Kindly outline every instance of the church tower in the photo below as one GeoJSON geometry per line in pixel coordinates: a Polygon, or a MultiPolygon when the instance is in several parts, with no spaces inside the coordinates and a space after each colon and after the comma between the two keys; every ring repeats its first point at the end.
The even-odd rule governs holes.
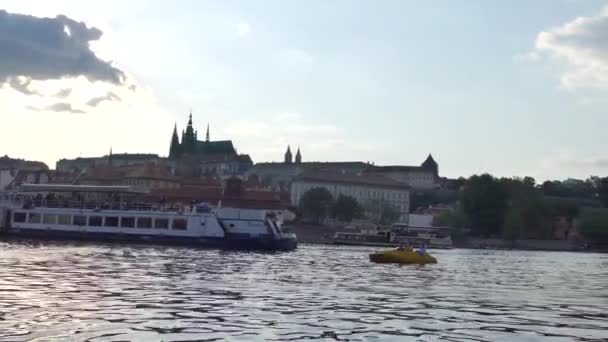
{"type": "Polygon", "coordinates": [[[193,128],[192,113],[190,113],[189,118],[188,124],[186,130],[183,135],[182,142],[183,147],[182,152],[190,154],[195,152],[197,138],[197,134],[193,128]]]}
{"type": "Polygon", "coordinates": [[[284,158],[284,163],[287,164],[291,164],[293,161],[293,157],[290,148],[289,144],[284,158]]]}
{"type": "Polygon", "coordinates": [[[110,149],[110,152],[108,156],[108,164],[109,166],[113,166],[113,155],[112,146],[110,149]]]}
{"type": "Polygon", "coordinates": [[[175,123],[174,129],[171,140],[169,155],[169,158],[174,159],[178,157],[179,153],[179,146],[180,144],[178,135],[177,130],[177,126],[175,123]]]}
{"type": "Polygon", "coordinates": [[[295,157],[295,163],[297,164],[301,164],[302,162],[302,156],[300,151],[300,147],[299,146],[295,157]]]}
{"type": "Polygon", "coordinates": [[[421,165],[422,168],[429,171],[432,171],[437,178],[439,174],[438,171],[438,165],[436,161],[434,159],[430,153],[427,158],[421,165]]]}

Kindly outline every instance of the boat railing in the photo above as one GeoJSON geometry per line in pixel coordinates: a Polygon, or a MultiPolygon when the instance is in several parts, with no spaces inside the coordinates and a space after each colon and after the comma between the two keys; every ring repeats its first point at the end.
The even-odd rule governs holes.
{"type": "Polygon", "coordinates": [[[54,199],[55,200],[40,199],[16,198],[18,199],[1,199],[0,202],[4,206],[13,208],[30,209],[41,208],[64,209],[97,210],[145,211],[181,212],[192,212],[195,208],[191,206],[156,203],[134,202],[108,202],[88,201],[68,200],[54,199]]]}

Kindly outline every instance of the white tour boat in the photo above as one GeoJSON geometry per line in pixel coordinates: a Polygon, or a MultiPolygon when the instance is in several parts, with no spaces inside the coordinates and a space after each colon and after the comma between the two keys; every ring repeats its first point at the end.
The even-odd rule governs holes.
{"type": "Polygon", "coordinates": [[[28,198],[27,193],[68,193],[72,196],[85,193],[88,199],[92,193],[115,194],[125,195],[136,193],[132,188],[119,186],[41,185],[23,185],[19,194],[12,194],[9,200],[0,205],[0,235],[52,239],[88,240],[110,242],[139,242],[169,244],[176,244],[252,250],[286,251],[298,248],[295,234],[283,232],[280,222],[272,211],[234,208],[217,208],[204,204],[180,207],[129,205],[121,201],[119,205],[99,204],[92,205],[93,201],[84,201],[77,203],[62,201],[53,202],[28,198]]]}

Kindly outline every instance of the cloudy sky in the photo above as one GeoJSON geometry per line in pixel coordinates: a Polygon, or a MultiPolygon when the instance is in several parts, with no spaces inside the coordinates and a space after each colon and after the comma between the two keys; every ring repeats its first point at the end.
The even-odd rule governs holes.
{"type": "Polygon", "coordinates": [[[439,162],[441,174],[454,177],[486,172],[502,176],[530,175],[540,179],[608,175],[608,1],[582,0],[453,0],[413,1],[402,0],[214,1],[179,0],[169,1],[57,1],[0,0],[0,154],[45,161],[52,166],[60,157],[97,156],[110,151],[167,154],[173,125],[184,128],[190,108],[201,133],[209,122],[212,139],[232,139],[240,153],[249,153],[255,161],[280,160],[287,145],[300,146],[305,160],[361,160],[384,164],[418,164],[431,152],[439,162]]]}

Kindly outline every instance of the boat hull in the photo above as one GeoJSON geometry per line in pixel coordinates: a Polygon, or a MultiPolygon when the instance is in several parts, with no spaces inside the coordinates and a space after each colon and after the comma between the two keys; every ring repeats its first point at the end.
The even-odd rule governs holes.
{"type": "Polygon", "coordinates": [[[370,261],[376,263],[385,263],[408,264],[430,264],[437,263],[437,260],[432,256],[428,254],[423,255],[417,252],[411,251],[404,251],[393,250],[389,251],[374,253],[369,255],[370,261]]]}
{"type": "Polygon", "coordinates": [[[269,251],[289,251],[297,249],[297,238],[290,236],[281,238],[267,237],[259,237],[246,239],[241,237],[206,237],[196,238],[184,236],[128,234],[122,234],[98,232],[82,232],[64,231],[48,229],[44,230],[38,229],[22,229],[5,229],[0,234],[0,238],[10,239],[19,238],[58,241],[76,241],[110,243],[128,243],[158,245],[187,246],[195,247],[229,249],[234,250],[269,251]]]}

